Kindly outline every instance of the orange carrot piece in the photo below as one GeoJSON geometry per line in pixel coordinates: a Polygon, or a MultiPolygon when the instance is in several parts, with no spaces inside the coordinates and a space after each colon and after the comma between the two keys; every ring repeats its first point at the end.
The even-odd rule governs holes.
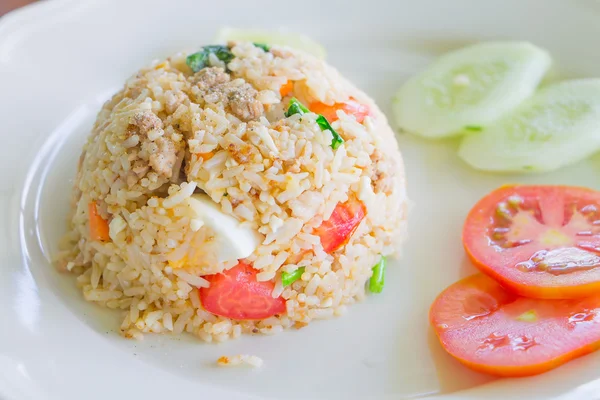
{"type": "Polygon", "coordinates": [[[207,161],[211,159],[214,155],[212,152],[209,152],[205,153],[198,153],[197,155],[205,161],[207,161]]]}
{"type": "Polygon", "coordinates": [[[331,105],[329,105],[319,102],[311,103],[308,108],[314,113],[323,115],[330,123],[335,121],[338,119],[337,110],[343,110],[346,114],[354,116],[359,123],[363,122],[365,117],[369,115],[370,111],[368,107],[358,102],[351,97],[348,101],[331,105]]]}
{"type": "Polygon", "coordinates": [[[282,98],[286,96],[292,92],[294,87],[294,85],[293,81],[289,80],[286,83],[280,87],[280,94],[282,98]]]}
{"type": "Polygon", "coordinates": [[[90,234],[90,238],[95,241],[110,241],[109,230],[109,226],[108,222],[101,217],[98,213],[96,203],[91,201],[88,206],[90,234]]]}

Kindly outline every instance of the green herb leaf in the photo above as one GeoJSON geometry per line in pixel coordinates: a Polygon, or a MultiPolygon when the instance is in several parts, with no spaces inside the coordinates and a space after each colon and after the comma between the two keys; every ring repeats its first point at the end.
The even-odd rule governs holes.
{"type": "Polygon", "coordinates": [[[301,277],[305,270],[305,267],[301,267],[290,273],[286,272],[282,272],[281,277],[283,286],[286,287],[288,286],[297,280],[301,277]]]}
{"type": "Polygon", "coordinates": [[[262,49],[266,52],[269,52],[270,48],[267,44],[259,43],[252,43],[255,44],[253,45],[262,49]]]}
{"type": "Polygon", "coordinates": [[[288,109],[285,113],[285,117],[289,117],[295,114],[299,114],[302,115],[310,112],[306,107],[295,98],[292,98],[289,103],[288,109]]]}
{"type": "Polygon", "coordinates": [[[216,55],[218,59],[222,61],[227,64],[235,57],[229,48],[229,47],[222,45],[212,45],[203,47],[203,50],[216,55]]]}
{"type": "Polygon", "coordinates": [[[319,115],[316,120],[317,124],[318,124],[322,131],[327,130],[329,130],[332,134],[333,138],[332,139],[331,146],[334,150],[338,148],[344,141],[342,137],[332,128],[330,124],[324,116],[320,115],[319,115]]]}
{"type": "Polygon", "coordinates": [[[211,45],[209,46],[204,46],[199,52],[189,55],[186,59],[186,63],[195,73],[202,69],[208,66],[209,58],[210,54],[214,54],[217,58],[227,64],[235,57],[227,46],[219,45],[211,45]]]}
{"type": "Polygon", "coordinates": [[[373,273],[369,281],[369,291],[373,293],[381,293],[384,287],[385,281],[385,276],[386,258],[382,257],[378,263],[372,268],[373,273]]]}
{"type": "Polygon", "coordinates": [[[473,125],[472,125],[465,126],[464,130],[475,131],[482,131],[483,129],[483,127],[481,126],[473,125]]]}
{"type": "Polygon", "coordinates": [[[186,64],[193,70],[191,71],[197,72],[202,69],[206,67],[208,62],[208,53],[203,51],[189,55],[186,59],[186,64]]]}

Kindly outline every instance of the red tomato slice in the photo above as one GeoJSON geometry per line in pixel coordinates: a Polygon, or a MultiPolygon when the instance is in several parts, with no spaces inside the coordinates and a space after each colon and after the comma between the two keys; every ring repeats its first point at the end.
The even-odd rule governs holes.
{"type": "Polygon", "coordinates": [[[442,292],[432,305],[430,312],[430,321],[444,349],[461,362],[475,370],[501,376],[527,376],[545,372],[575,358],[594,351],[600,347],[600,293],[583,299],[545,300],[519,297],[505,290],[496,282],[482,273],[459,281],[442,292]]]}
{"type": "Polygon", "coordinates": [[[499,188],[478,202],[468,215],[463,232],[463,243],[468,254],[477,267],[520,295],[537,298],[576,298],[594,294],[600,290],[600,193],[590,189],[560,186],[512,186],[499,188]]]}
{"type": "Polygon", "coordinates": [[[343,110],[346,114],[354,116],[359,123],[363,122],[365,117],[369,115],[370,111],[368,107],[351,98],[347,101],[342,103],[337,103],[330,105],[318,102],[312,103],[309,106],[310,111],[322,115],[330,122],[336,121],[338,119],[337,110],[343,110]]]}
{"type": "Polygon", "coordinates": [[[268,318],[276,314],[282,314],[286,312],[286,303],[282,297],[273,298],[271,294],[275,284],[271,281],[259,282],[255,279],[258,271],[241,261],[238,265],[222,273],[202,276],[211,283],[208,288],[200,288],[199,292],[201,303],[206,310],[214,314],[237,320],[255,320],[268,318]]]}
{"type": "Polygon", "coordinates": [[[315,229],[315,234],[320,237],[322,246],[325,252],[329,253],[333,252],[346,244],[366,214],[366,208],[363,203],[353,197],[344,203],[338,203],[331,216],[327,221],[323,221],[321,225],[315,229]]]}

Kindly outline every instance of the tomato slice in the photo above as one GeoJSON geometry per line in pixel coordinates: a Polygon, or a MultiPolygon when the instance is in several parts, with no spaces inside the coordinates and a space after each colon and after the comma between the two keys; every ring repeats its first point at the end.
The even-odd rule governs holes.
{"type": "Polygon", "coordinates": [[[199,292],[201,303],[206,310],[217,315],[238,320],[255,320],[268,318],[276,314],[282,314],[286,312],[286,303],[282,297],[273,298],[271,294],[275,284],[271,281],[259,282],[255,279],[258,271],[248,264],[241,262],[234,267],[222,273],[202,276],[211,283],[208,288],[200,288],[199,292]]]}
{"type": "Polygon", "coordinates": [[[485,197],[476,204],[467,217],[463,232],[463,242],[468,255],[478,268],[520,295],[537,298],[577,298],[593,294],[600,291],[600,193],[590,189],[561,186],[511,186],[498,189],[485,197]]]}
{"type": "Polygon", "coordinates": [[[338,119],[337,110],[343,110],[346,114],[354,116],[359,123],[363,122],[365,117],[370,114],[369,108],[365,105],[358,102],[351,97],[349,100],[341,103],[337,103],[330,105],[318,102],[312,103],[309,106],[310,111],[322,115],[330,122],[336,121],[338,119]]]}
{"type": "Polygon", "coordinates": [[[507,291],[498,283],[483,274],[478,274],[459,281],[442,292],[432,305],[430,312],[430,321],[444,349],[464,364],[478,371],[501,376],[527,376],[545,372],[575,358],[594,351],[600,347],[600,293],[583,299],[544,300],[520,297],[507,291]]]}
{"type": "Polygon", "coordinates": [[[330,253],[335,251],[345,245],[349,240],[366,214],[366,208],[361,201],[353,197],[344,203],[338,203],[335,208],[330,218],[322,223],[319,227],[315,229],[315,234],[320,237],[322,246],[325,252],[330,253]]]}

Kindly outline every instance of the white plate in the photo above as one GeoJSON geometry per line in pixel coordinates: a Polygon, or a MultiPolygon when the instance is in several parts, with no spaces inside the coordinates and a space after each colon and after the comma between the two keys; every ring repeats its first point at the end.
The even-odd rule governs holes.
{"type": "Polygon", "coordinates": [[[553,174],[529,176],[494,176],[475,172],[456,159],[456,141],[427,142],[408,136],[398,136],[406,162],[410,195],[416,204],[410,219],[410,236],[403,259],[391,265],[385,292],[351,308],[348,316],[272,337],[254,337],[212,346],[190,337],[149,337],[141,342],[127,340],[116,334],[118,313],[85,303],[71,276],[56,273],[48,261],[64,228],[70,188],[80,148],[103,101],[119,88],[128,76],[152,59],[208,43],[220,26],[287,28],[309,34],[327,46],[329,61],[366,91],[388,112],[391,96],[407,77],[443,51],[480,39],[527,39],[550,50],[562,75],[600,76],[600,53],[596,50],[600,31],[600,3],[594,0],[519,0],[467,1],[401,0],[342,1],[303,0],[295,2],[234,0],[104,1],[56,0],[37,4],[0,19],[0,170],[0,367],[0,397],[4,399],[150,399],[177,396],[182,398],[265,399],[395,399],[427,395],[443,398],[593,399],[600,390],[600,354],[590,355],[544,375],[528,379],[496,381],[468,370],[443,353],[427,324],[427,309],[439,290],[474,270],[465,260],[459,237],[462,222],[470,206],[483,194],[506,182],[579,184],[599,188],[599,156],[553,174]],[[252,353],[266,360],[262,370],[214,368],[218,355],[252,353]]]}

